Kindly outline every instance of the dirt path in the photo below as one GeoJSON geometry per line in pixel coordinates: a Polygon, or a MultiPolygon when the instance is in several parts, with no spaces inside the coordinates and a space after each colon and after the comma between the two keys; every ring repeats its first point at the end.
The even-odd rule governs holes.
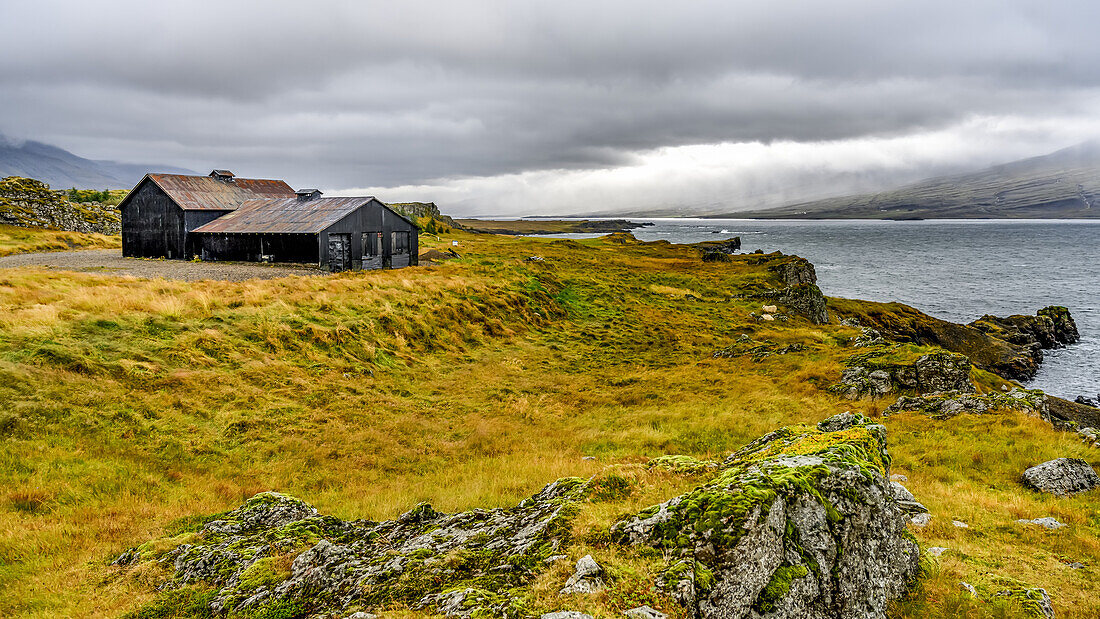
{"type": "Polygon", "coordinates": [[[119,249],[32,253],[0,256],[0,268],[37,267],[41,268],[147,278],[159,278],[189,281],[212,280],[239,281],[250,279],[273,279],[291,275],[314,276],[328,274],[314,266],[291,264],[270,264],[227,262],[196,262],[177,260],[124,258],[119,249]]]}

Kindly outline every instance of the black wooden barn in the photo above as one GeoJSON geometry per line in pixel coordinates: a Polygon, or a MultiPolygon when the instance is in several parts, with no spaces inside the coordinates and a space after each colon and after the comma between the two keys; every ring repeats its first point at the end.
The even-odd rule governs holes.
{"type": "Polygon", "coordinates": [[[207,176],[148,174],[121,203],[123,255],[136,257],[199,258],[206,260],[227,260],[313,263],[332,270],[394,268],[417,264],[418,227],[373,197],[324,198],[317,189],[294,191],[281,180],[242,179],[225,170],[216,170],[207,176]]]}

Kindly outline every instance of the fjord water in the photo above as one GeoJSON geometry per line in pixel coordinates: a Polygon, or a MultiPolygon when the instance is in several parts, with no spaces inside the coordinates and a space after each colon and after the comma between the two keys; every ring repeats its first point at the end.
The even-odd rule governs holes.
{"type": "Polygon", "coordinates": [[[633,230],[641,240],[665,239],[678,244],[741,236],[743,251],[777,251],[802,256],[815,264],[820,286],[826,295],[886,302],[899,301],[946,320],[966,323],[985,315],[1031,314],[1048,304],[1069,306],[1082,337],[1081,342],[1063,349],[1047,351],[1040,372],[1028,385],[1071,400],[1078,395],[1097,396],[1100,384],[1100,220],[999,220],[858,221],[651,219],[654,226],[633,230]]]}

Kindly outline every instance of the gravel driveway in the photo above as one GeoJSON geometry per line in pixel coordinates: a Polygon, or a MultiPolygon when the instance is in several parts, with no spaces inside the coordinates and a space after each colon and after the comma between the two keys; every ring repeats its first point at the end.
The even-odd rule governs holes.
{"type": "Polygon", "coordinates": [[[273,279],[291,275],[314,276],[328,274],[315,266],[294,264],[270,264],[231,262],[195,262],[179,260],[124,258],[119,249],[32,253],[0,256],[0,268],[35,267],[61,270],[98,273],[145,278],[160,278],[189,281],[210,280],[241,281],[249,279],[273,279]]]}

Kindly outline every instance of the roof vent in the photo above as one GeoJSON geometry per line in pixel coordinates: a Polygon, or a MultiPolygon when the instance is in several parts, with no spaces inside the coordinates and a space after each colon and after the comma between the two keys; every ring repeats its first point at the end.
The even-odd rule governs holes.
{"type": "Polygon", "coordinates": [[[305,189],[300,189],[295,192],[299,201],[307,201],[321,196],[322,192],[318,189],[314,188],[303,188],[305,189]]]}
{"type": "Polygon", "coordinates": [[[234,178],[234,174],[230,170],[215,169],[208,175],[216,180],[226,182],[233,182],[234,178]]]}

